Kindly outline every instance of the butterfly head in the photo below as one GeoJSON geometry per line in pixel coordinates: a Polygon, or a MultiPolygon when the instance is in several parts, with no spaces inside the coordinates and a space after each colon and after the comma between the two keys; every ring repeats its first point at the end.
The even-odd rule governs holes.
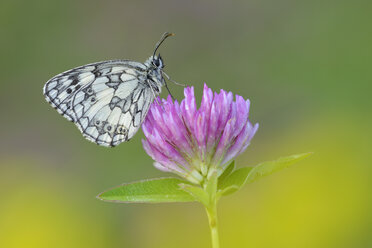
{"type": "Polygon", "coordinates": [[[157,70],[159,71],[163,69],[165,65],[162,58],[159,53],[159,55],[152,56],[147,59],[145,63],[145,65],[153,70],[157,70]]]}
{"type": "Polygon", "coordinates": [[[164,65],[162,57],[160,55],[159,53],[159,55],[154,57],[152,61],[152,64],[158,68],[159,69],[163,69],[164,67],[164,65]]]}
{"type": "Polygon", "coordinates": [[[162,59],[159,54],[155,56],[152,56],[147,59],[145,63],[145,65],[147,68],[147,77],[152,85],[152,87],[156,92],[160,93],[160,91],[161,87],[165,85],[165,81],[163,77],[163,72],[164,64],[162,59]]]}
{"type": "Polygon", "coordinates": [[[165,39],[169,37],[175,35],[172,33],[167,33],[167,32],[163,34],[161,38],[156,45],[154,50],[153,55],[146,60],[145,65],[147,68],[147,78],[150,80],[148,81],[152,88],[159,94],[162,86],[166,86],[167,87],[166,83],[162,75],[166,75],[164,71],[163,70],[165,66],[162,58],[160,54],[156,54],[158,49],[165,39]]]}

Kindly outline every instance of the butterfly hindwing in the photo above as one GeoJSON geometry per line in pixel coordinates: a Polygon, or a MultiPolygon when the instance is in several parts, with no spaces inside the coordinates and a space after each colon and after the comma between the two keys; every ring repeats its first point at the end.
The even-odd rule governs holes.
{"type": "Polygon", "coordinates": [[[76,68],[58,75],[49,80],[45,85],[43,89],[44,94],[46,99],[58,112],[71,121],[76,121],[75,116],[71,109],[71,104],[72,98],[75,94],[81,90],[81,88],[93,82],[96,76],[92,73],[95,67],[91,66],[85,66],[83,67],[76,68]]]}
{"type": "Polygon", "coordinates": [[[47,100],[60,113],[68,119],[74,122],[85,137],[89,140],[104,146],[115,146],[130,139],[138,130],[147,113],[150,105],[154,99],[154,94],[151,89],[146,83],[145,73],[146,67],[141,63],[123,60],[102,62],[79,67],[60,74],[48,81],[44,87],[44,93],[47,100]]]}

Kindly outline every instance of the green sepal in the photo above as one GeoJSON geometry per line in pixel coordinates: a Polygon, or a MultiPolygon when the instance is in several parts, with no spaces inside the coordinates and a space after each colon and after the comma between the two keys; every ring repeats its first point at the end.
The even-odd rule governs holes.
{"type": "Polygon", "coordinates": [[[203,187],[187,184],[188,185],[182,184],[180,184],[180,188],[184,190],[192,196],[198,201],[202,203],[207,208],[211,206],[216,203],[217,197],[217,187],[218,173],[216,169],[211,169],[208,174],[207,176],[207,180],[205,180],[203,185],[201,186],[203,187]]]}

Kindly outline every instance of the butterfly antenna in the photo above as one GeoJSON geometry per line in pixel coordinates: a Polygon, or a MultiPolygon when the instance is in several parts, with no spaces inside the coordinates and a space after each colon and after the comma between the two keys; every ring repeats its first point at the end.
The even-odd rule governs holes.
{"type": "Polygon", "coordinates": [[[165,32],[162,36],[160,40],[156,43],[155,49],[153,55],[153,60],[154,58],[156,53],[158,49],[165,39],[171,36],[173,36],[176,34],[172,33],[165,32]]]}
{"type": "Polygon", "coordinates": [[[162,70],[163,75],[170,81],[175,84],[183,87],[186,87],[187,85],[179,83],[171,79],[169,75],[168,75],[163,71],[162,70]]]}

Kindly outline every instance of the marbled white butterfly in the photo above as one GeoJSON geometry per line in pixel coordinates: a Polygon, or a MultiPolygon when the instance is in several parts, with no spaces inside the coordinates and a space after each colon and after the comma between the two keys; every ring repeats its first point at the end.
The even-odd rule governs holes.
{"type": "Polygon", "coordinates": [[[152,56],[143,63],[127,60],[115,60],[99,62],[86,65],[75,68],[62,73],[52,78],[44,85],[43,92],[46,99],[59,113],[69,120],[75,123],[83,135],[87,139],[100,145],[113,147],[132,138],[139,128],[145,118],[151,104],[154,100],[156,96],[160,94],[162,86],[167,86],[163,76],[169,77],[163,71],[164,66],[162,58],[156,54],[157,49],[166,38],[174,34],[169,33],[165,33],[156,45],[152,56]]]}

